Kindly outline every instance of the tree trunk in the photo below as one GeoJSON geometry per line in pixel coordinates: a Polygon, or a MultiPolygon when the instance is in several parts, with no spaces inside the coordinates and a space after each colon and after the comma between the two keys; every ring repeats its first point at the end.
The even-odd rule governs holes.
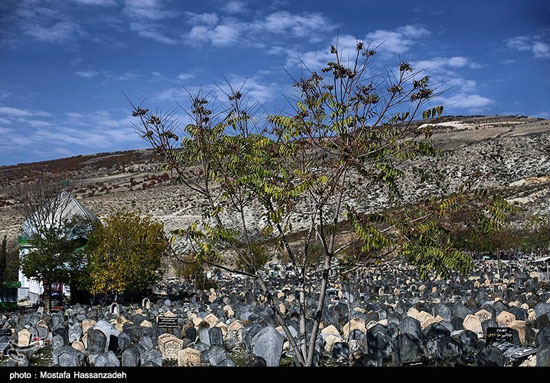
{"type": "Polygon", "coordinates": [[[51,313],[51,309],[52,293],[51,283],[49,283],[48,282],[46,292],[47,290],[47,296],[46,309],[47,313],[51,313]]]}

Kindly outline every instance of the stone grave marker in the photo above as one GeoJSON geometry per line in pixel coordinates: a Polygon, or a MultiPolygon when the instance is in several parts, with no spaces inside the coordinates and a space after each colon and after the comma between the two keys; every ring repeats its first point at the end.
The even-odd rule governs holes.
{"type": "Polygon", "coordinates": [[[182,348],[183,342],[184,341],[170,334],[163,334],[158,337],[158,345],[162,355],[162,360],[178,360],[178,353],[182,348]]]}
{"type": "Polygon", "coordinates": [[[120,311],[120,309],[118,303],[114,302],[116,303],[112,303],[109,307],[109,312],[114,315],[119,315],[120,311]]]}
{"type": "Polygon", "coordinates": [[[183,367],[193,367],[200,366],[201,362],[201,352],[192,348],[187,348],[178,351],[177,358],[178,362],[178,366],[183,367]]]}
{"type": "Polygon", "coordinates": [[[18,343],[17,343],[19,347],[25,347],[30,345],[31,339],[31,333],[28,329],[24,328],[18,332],[18,343]]]}

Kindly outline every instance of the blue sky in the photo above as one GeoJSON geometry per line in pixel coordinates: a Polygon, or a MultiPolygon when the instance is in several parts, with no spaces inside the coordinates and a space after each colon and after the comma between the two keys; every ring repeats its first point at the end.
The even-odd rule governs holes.
{"type": "Polygon", "coordinates": [[[238,87],[246,80],[244,88],[250,98],[258,100],[269,113],[286,106],[283,96],[292,94],[291,80],[285,70],[299,75],[301,61],[315,71],[330,59],[329,47],[337,35],[340,47],[353,47],[357,40],[383,44],[377,52],[375,70],[385,64],[395,68],[401,59],[411,62],[416,69],[423,69],[448,90],[436,102],[445,106],[446,115],[495,114],[516,114],[550,118],[550,4],[547,0],[511,1],[359,1],[355,0],[313,1],[127,0],[1,0],[0,10],[0,165],[46,160],[76,155],[147,147],[130,125],[131,110],[123,92],[136,102],[145,99],[145,105],[167,111],[176,107],[175,101],[185,101],[184,87],[193,92],[200,88],[219,94],[215,84],[223,84],[225,78],[238,87]]]}

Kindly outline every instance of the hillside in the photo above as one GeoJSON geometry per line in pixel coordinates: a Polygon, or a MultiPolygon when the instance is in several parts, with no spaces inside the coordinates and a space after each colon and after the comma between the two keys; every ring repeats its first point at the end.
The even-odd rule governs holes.
{"type": "MultiPolygon", "coordinates": [[[[513,116],[451,116],[432,121],[437,127],[432,138],[443,153],[439,158],[414,160],[409,165],[442,170],[446,176],[451,189],[464,181],[476,179],[478,186],[502,188],[507,196],[536,214],[550,214],[550,120],[513,116]]],[[[0,236],[7,234],[11,239],[17,236],[24,219],[18,212],[10,195],[15,185],[31,180],[41,175],[55,173],[64,175],[74,188],[76,197],[85,206],[101,218],[123,208],[136,209],[151,214],[157,219],[163,222],[167,231],[184,226],[198,217],[201,202],[182,186],[172,184],[169,175],[159,169],[160,161],[149,148],[129,151],[80,156],[49,161],[0,167],[0,236]]],[[[368,190],[361,203],[366,210],[373,211],[385,207],[387,201],[384,190],[368,190]]],[[[422,189],[417,188],[408,175],[403,183],[404,196],[407,202],[412,202],[427,192],[435,192],[434,184],[422,189]]],[[[260,218],[261,211],[249,211],[252,220],[260,218]]],[[[300,229],[300,217],[296,217],[294,227],[300,229]]]]}

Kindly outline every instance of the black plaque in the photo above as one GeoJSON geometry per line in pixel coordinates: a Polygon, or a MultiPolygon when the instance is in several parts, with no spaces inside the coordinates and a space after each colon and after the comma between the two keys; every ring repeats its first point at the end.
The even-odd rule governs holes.
{"type": "Polygon", "coordinates": [[[8,337],[12,335],[12,333],[11,329],[0,329],[0,336],[8,336],[8,337]]]}
{"type": "Polygon", "coordinates": [[[178,326],[178,319],[177,317],[159,316],[157,320],[158,327],[163,328],[177,328],[178,326]]]}
{"type": "Polygon", "coordinates": [[[513,330],[509,328],[489,327],[488,326],[487,331],[486,340],[487,344],[491,344],[495,342],[506,342],[513,343],[513,330]]]}

